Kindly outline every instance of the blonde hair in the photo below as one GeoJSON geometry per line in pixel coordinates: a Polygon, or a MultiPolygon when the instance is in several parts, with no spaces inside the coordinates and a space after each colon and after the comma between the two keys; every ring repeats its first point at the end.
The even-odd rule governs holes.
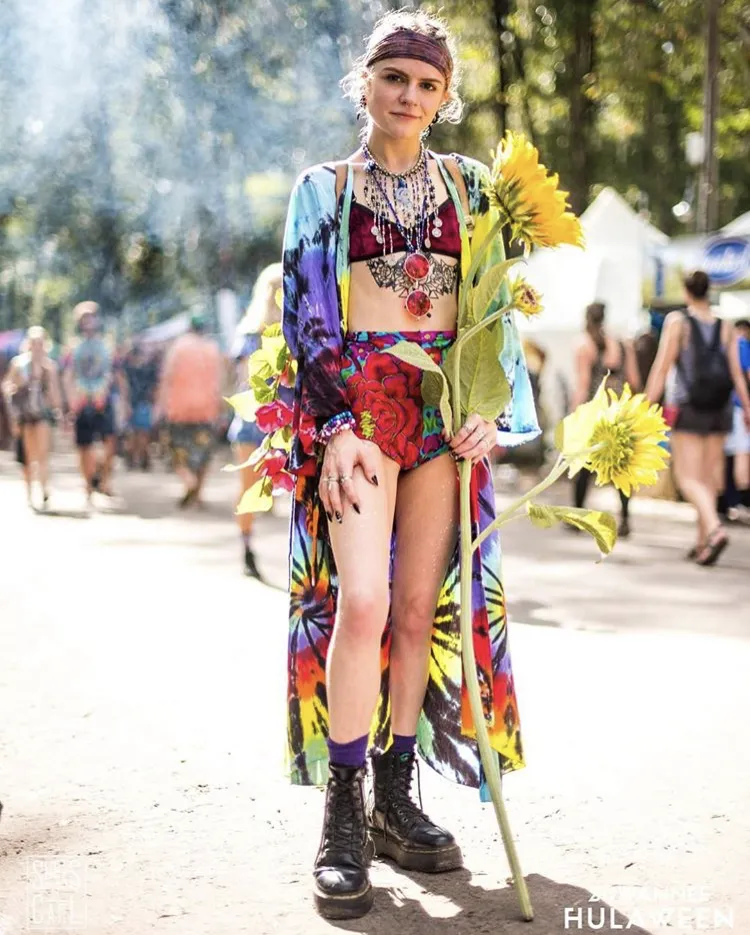
{"type": "Polygon", "coordinates": [[[21,353],[26,353],[30,352],[32,342],[36,340],[41,340],[45,353],[49,354],[52,348],[52,343],[46,330],[41,326],[30,326],[27,330],[23,341],[20,348],[21,353]]]}
{"type": "Polygon", "coordinates": [[[362,98],[371,75],[371,70],[367,63],[372,50],[387,37],[401,30],[408,30],[422,34],[444,45],[451,58],[453,66],[447,89],[447,98],[438,111],[437,122],[459,123],[463,113],[463,102],[458,93],[461,75],[461,70],[457,56],[456,45],[447,23],[442,17],[422,11],[402,9],[388,12],[379,20],[368,38],[365,51],[354,63],[351,70],[340,82],[345,97],[353,102],[360,111],[362,98]]]}
{"type": "Polygon", "coordinates": [[[243,334],[258,333],[267,325],[280,321],[281,315],[281,308],[276,296],[282,285],[282,263],[273,263],[262,270],[256,281],[250,302],[245,315],[238,325],[238,331],[243,334]]]}

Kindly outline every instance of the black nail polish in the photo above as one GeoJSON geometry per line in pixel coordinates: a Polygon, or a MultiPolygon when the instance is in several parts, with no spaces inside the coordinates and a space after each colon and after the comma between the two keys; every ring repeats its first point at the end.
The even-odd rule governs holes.
{"type": "Polygon", "coordinates": [[[336,519],[339,523],[342,523],[342,516],[338,511],[335,513],[336,519]]]}
{"type": "Polygon", "coordinates": [[[360,507],[357,504],[353,504],[353,508],[358,515],[362,514],[361,513],[360,507]]]}
{"type": "Polygon", "coordinates": [[[328,519],[329,523],[333,521],[333,516],[330,512],[326,511],[326,515],[328,519]]]}
{"type": "Polygon", "coordinates": [[[380,485],[379,484],[378,479],[376,475],[373,475],[372,480],[372,482],[376,487],[380,485]]]}

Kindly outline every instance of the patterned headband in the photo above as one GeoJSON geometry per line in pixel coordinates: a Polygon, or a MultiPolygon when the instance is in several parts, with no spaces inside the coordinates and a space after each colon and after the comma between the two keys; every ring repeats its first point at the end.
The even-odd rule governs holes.
{"type": "Polygon", "coordinates": [[[419,60],[429,64],[438,69],[449,83],[453,70],[453,64],[451,56],[444,42],[415,31],[406,29],[401,29],[387,36],[375,45],[367,57],[366,64],[369,67],[382,60],[393,58],[406,58],[419,60]]]}

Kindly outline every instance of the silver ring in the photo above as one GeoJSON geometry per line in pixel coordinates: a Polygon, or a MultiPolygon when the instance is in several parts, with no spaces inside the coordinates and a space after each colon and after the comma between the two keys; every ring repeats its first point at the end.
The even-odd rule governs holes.
{"type": "Polygon", "coordinates": [[[352,480],[351,476],[341,476],[337,479],[339,483],[344,483],[352,480]]]}
{"type": "Polygon", "coordinates": [[[335,484],[338,484],[339,482],[337,478],[326,478],[325,481],[326,483],[329,487],[335,484]]]}

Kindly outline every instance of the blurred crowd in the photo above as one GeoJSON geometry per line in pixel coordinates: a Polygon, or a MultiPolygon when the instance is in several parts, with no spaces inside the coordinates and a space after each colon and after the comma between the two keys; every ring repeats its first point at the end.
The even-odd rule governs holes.
{"type": "MultiPolygon", "coordinates": [[[[247,388],[247,358],[259,345],[262,328],[279,319],[280,264],[273,264],[259,276],[248,311],[238,326],[233,346],[224,352],[208,330],[208,320],[202,314],[191,315],[188,330],[163,344],[148,343],[136,336],[123,345],[113,347],[104,334],[99,308],[94,302],[80,302],[73,311],[76,335],[69,347],[55,349],[43,327],[29,327],[19,347],[0,355],[0,448],[12,446],[25,483],[27,501],[34,510],[49,510],[52,493],[50,462],[54,429],[69,433],[77,454],[85,512],[92,508],[96,497],[114,498],[113,466],[118,455],[128,470],[151,471],[154,459],[167,465],[181,481],[182,489],[176,504],[182,509],[201,507],[206,476],[217,444],[231,443],[239,480],[238,500],[258,478],[249,460],[263,437],[255,425],[233,415],[224,398],[247,388]]],[[[242,542],[242,565],[248,576],[260,577],[251,541],[253,514],[236,516],[242,542]]]]}
{"type": "MultiPolygon", "coordinates": [[[[76,337],[68,347],[54,349],[43,327],[29,327],[20,346],[0,354],[0,448],[12,447],[24,479],[28,504],[38,510],[50,509],[50,445],[54,426],[68,433],[77,453],[85,510],[91,509],[94,496],[114,497],[113,466],[118,455],[127,470],[150,472],[155,461],[173,471],[182,484],[177,504],[181,510],[201,506],[205,479],[217,444],[231,444],[238,483],[237,503],[258,479],[252,456],[264,438],[257,426],[232,413],[224,399],[248,388],[247,359],[259,346],[262,329],[280,319],[281,266],[273,263],[259,275],[248,310],[237,326],[233,347],[221,350],[203,315],[192,315],[186,332],[158,344],[136,336],[116,347],[106,340],[97,304],[83,301],[74,310],[76,337]]],[[[648,327],[632,341],[613,336],[607,328],[605,304],[596,301],[585,309],[583,330],[572,348],[574,379],[555,383],[553,407],[566,412],[591,399],[603,380],[619,395],[626,384],[663,404],[671,427],[672,466],[660,481],[658,495],[670,499],[683,498],[695,506],[697,535],[687,556],[701,564],[713,564],[727,545],[726,523],[750,524],[750,321],[720,322],[708,302],[709,279],[699,271],[686,281],[685,306],[650,311],[648,327]],[[713,385],[719,396],[697,403],[696,387],[713,385]]],[[[518,467],[543,471],[553,449],[543,387],[547,353],[530,338],[523,343],[544,435],[518,451],[498,449],[492,454],[500,481],[518,478],[518,467]]],[[[252,541],[253,513],[237,514],[243,571],[250,577],[260,577],[252,541]]],[[[576,507],[584,508],[592,478],[585,470],[576,476],[571,494],[576,507]]],[[[630,500],[622,493],[618,535],[631,535],[630,500]]]]}

